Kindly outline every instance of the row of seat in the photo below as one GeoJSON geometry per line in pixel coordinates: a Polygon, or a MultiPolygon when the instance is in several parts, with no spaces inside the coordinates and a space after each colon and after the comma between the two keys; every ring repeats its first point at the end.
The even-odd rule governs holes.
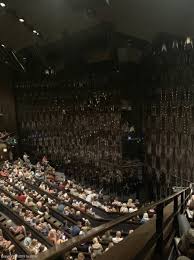
{"type": "MultiPolygon", "coordinates": [[[[32,194],[31,192],[36,190],[37,188],[36,186],[24,180],[21,181],[20,179],[20,181],[24,184],[25,192],[25,193],[29,193],[30,192],[29,196],[30,195],[32,198],[32,194]]],[[[13,186],[18,190],[21,192],[21,191],[16,185],[16,183],[10,183],[10,182],[6,180],[7,183],[13,186]]],[[[55,221],[55,219],[51,216],[49,214],[46,218],[48,217],[48,220],[56,222],[55,221]]],[[[106,248],[108,246],[107,243],[102,243],[102,245],[106,248]]],[[[126,232],[122,232],[122,236],[127,236],[127,233],[126,232]]],[[[115,235],[115,231],[114,231],[110,233],[113,235],[115,235]]],[[[37,200],[36,198],[33,199],[37,200]]],[[[43,192],[42,194],[44,194],[43,192]]]]}
{"type": "MultiPolygon", "coordinates": [[[[23,243],[25,238],[26,237],[22,234],[14,234],[9,230],[9,226],[8,224],[10,220],[10,218],[1,212],[0,213],[0,227],[4,236],[6,236],[12,243],[15,246],[16,250],[16,254],[30,255],[31,254],[29,250],[25,247],[23,243]]],[[[12,220],[12,227],[16,227],[16,225],[12,220]]]]}
{"type": "MultiPolygon", "coordinates": [[[[58,229],[60,229],[62,223],[61,223],[53,217],[49,214],[48,215],[44,215],[45,221],[46,221],[54,227],[58,229]],[[58,224],[60,223],[60,225],[58,224]],[[59,228],[58,226],[59,225],[59,228]]],[[[1,188],[0,187],[0,191],[13,200],[11,201],[17,200],[15,201],[19,202],[16,198],[16,197],[11,194],[7,191],[1,188]]],[[[15,212],[11,212],[13,211],[4,205],[4,207],[6,207],[8,211],[13,217],[13,220],[15,216],[15,212]]],[[[21,217],[17,215],[17,218],[20,219],[19,223],[23,222],[24,225],[27,226],[27,230],[29,226],[29,225],[21,219],[21,217]]],[[[11,184],[15,191],[16,191],[17,193],[18,189],[12,182],[12,185],[9,181],[8,183],[5,179],[5,183],[9,184],[9,185],[11,184]]],[[[34,210],[29,208],[28,206],[23,203],[20,202],[20,204],[29,210],[35,212],[34,210]]],[[[70,253],[74,256],[78,256],[76,255],[80,252],[77,250],[70,253]]],[[[40,232],[36,233],[36,238],[40,236],[40,237],[44,237],[41,234],[42,233],[38,233],[40,232]]],[[[50,243],[50,247],[53,246],[46,237],[43,238],[46,240],[47,240],[48,243],[50,243]]],[[[87,256],[86,260],[87,259],[89,254],[86,252],[82,252],[87,256]]],[[[24,236],[20,236],[20,239],[26,238],[24,236]]],[[[72,235],[68,234],[68,237],[71,238],[71,236],[72,235]]],[[[35,230],[32,231],[36,231],[37,230],[31,227],[31,228],[35,230]]],[[[3,186],[6,187],[6,184],[3,186]]],[[[81,248],[80,249],[81,251],[81,248]]]]}
{"type": "MultiPolygon", "coordinates": [[[[92,226],[96,226],[100,224],[105,223],[123,214],[114,214],[113,213],[112,218],[103,219],[105,218],[98,218],[94,217],[91,215],[84,212],[82,212],[83,217],[84,217],[90,220],[90,222],[94,225],[92,226]]],[[[124,227],[125,230],[135,229],[139,227],[140,224],[139,221],[129,221],[127,224],[127,222],[123,225],[122,225],[121,229],[124,227]]],[[[72,207],[76,210],[78,210],[78,209],[69,203],[65,202],[65,201],[58,198],[56,193],[56,196],[45,191],[43,191],[48,197],[55,198],[59,203],[63,203],[68,206],[71,207],[72,207]]],[[[73,199],[76,199],[77,202],[81,201],[84,203],[88,204],[88,206],[91,206],[92,204],[87,202],[87,201],[76,196],[65,190],[63,193],[65,193],[67,192],[69,197],[73,199]]],[[[52,188],[54,187],[59,192],[61,191],[57,185],[53,185],[53,184],[47,181],[44,181],[46,184],[52,188]]],[[[36,179],[37,181],[33,183],[36,190],[40,190],[41,189],[36,186],[37,182],[40,180],[36,179]]],[[[31,183],[30,185],[32,185],[31,183]]]]}

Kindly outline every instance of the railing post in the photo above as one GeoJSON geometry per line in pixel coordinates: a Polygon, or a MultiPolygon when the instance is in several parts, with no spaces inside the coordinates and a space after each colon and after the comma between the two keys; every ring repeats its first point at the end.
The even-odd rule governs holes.
{"type": "Polygon", "coordinates": [[[174,220],[174,227],[176,235],[178,235],[179,230],[178,227],[178,219],[177,215],[178,207],[178,196],[175,196],[174,199],[174,215],[175,213],[174,220]]]}
{"type": "Polygon", "coordinates": [[[184,212],[185,204],[185,200],[184,202],[185,198],[185,191],[181,193],[181,214],[185,213],[184,212]]]}
{"type": "Polygon", "coordinates": [[[159,204],[156,208],[156,234],[159,236],[157,240],[156,248],[156,252],[157,256],[161,259],[163,259],[163,229],[163,212],[164,206],[162,202],[161,204],[159,204]]]}

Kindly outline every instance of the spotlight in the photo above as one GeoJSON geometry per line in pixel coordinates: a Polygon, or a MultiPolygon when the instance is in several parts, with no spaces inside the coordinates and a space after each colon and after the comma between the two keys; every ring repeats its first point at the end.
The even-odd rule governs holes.
{"type": "Polygon", "coordinates": [[[19,22],[24,23],[24,19],[23,18],[19,18],[19,22]]]}
{"type": "Polygon", "coordinates": [[[35,30],[33,30],[33,33],[37,35],[40,35],[38,34],[40,33],[35,30]]]}
{"type": "Polygon", "coordinates": [[[3,148],[3,152],[6,153],[7,152],[7,148],[3,148]]]}
{"type": "Polygon", "coordinates": [[[6,6],[6,4],[2,2],[1,1],[0,6],[3,8],[7,7],[6,6]]]}
{"type": "Polygon", "coordinates": [[[185,43],[187,44],[191,44],[192,41],[190,37],[187,37],[185,43]]]}

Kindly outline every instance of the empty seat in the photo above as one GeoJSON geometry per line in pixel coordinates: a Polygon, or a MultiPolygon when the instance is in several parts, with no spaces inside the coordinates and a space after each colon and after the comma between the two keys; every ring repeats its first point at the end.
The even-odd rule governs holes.
{"type": "Polygon", "coordinates": [[[58,221],[57,222],[56,220],[55,225],[58,227],[62,226],[62,223],[58,221]]]}
{"type": "Polygon", "coordinates": [[[6,218],[4,216],[0,216],[0,222],[4,221],[6,218]]]}
{"type": "Polygon", "coordinates": [[[16,235],[15,238],[20,241],[21,241],[25,238],[23,234],[18,234],[20,235],[16,235]]]}
{"type": "Polygon", "coordinates": [[[51,218],[50,216],[49,221],[53,223],[56,222],[56,219],[52,217],[51,218]]]}

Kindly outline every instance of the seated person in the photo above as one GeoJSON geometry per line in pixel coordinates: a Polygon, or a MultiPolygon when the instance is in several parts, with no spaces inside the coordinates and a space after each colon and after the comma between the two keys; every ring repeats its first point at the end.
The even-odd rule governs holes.
{"type": "Polygon", "coordinates": [[[1,234],[0,236],[0,245],[1,251],[4,251],[9,250],[7,251],[12,251],[14,247],[11,243],[12,242],[5,239],[4,238],[1,234]]]}
{"type": "Polygon", "coordinates": [[[116,232],[116,236],[112,238],[112,242],[115,244],[116,244],[122,241],[123,239],[122,235],[121,237],[121,233],[122,232],[118,231],[116,232]]]}
{"type": "Polygon", "coordinates": [[[103,248],[101,244],[99,243],[98,238],[94,238],[93,241],[93,243],[89,249],[90,254],[91,252],[92,259],[94,259],[98,256],[102,254],[103,250],[103,248]]]}
{"type": "Polygon", "coordinates": [[[120,212],[123,213],[128,213],[128,208],[126,203],[123,203],[121,209],[120,207],[120,212]]]}
{"type": "Polygon", "coordinates": [[[132,213],[138,210],[138,209],[135,204],[131,204],[131,206],[129,208],[129,213],[132,213]]]}
{"type": "Polygon", "coordinates": [[[74,259],[77,260],[85,260],[85,257],[83,253],[81,251],[79,254],[78,252],[78,257],[74,259]]]}
{"type": "Polygon", "coordinates": [[[81,230],[81,225],[82,227],[81,222],[78,222],[77,225],[73,225],[70,229],[71,234],[73,237],[78,236],[81,230]]]}
{"type": "Polygon", "coordinates": [[[112,236],[110,232],[110,230],[109,230],[107,231],[106,231],[104,235],[103,235],[101,239],[102,241],[107,243],[112,241],[112,236]]]}
{"type": "Polygon", "coordinates": [[[33,255],[37,255],[40,251],[39,249],[41,245],[36,239],[33,239],[31,243],[28,248],[31,254],[33,255]]]}
{"type": "Polygon", "coordinates": [[[117,199],[119,198],[115,198],[113,202],[112,203],[113,206],[116,206],[121,207],[122,205],[122,203],[117,199]]]}
{"type": "Polygon", "coordinates": [[[64,211],[65,205],[62,203],[61,203],[57,206],[57,210],[61,213],[65,212],[64,211]]]}
{"type": "Polygon", "coordinates": [[[194,194],[192,194],[191,198],[188,202],[188,204],[187,204],[190,211],[194,211],[194,194]]]}
{"type": "Polygon", "coordinates": [[[178,245],[178,248],[183,255],[189,257],[191,257],[191,259],[194,255],[194,229],[192,228],[190,228],[187,232],[183,234],[178,245]]]}
{"type": "Polygon", "coordinates": [[[25,203],[26,197],[27,196],[23,193],[19,193],[17,197],[16,195],[16,197],[20,202],[25,203]]]}
{"type": "Polygon", "coordinates": [[[49,241],[55,245],[57,244],[57,233],[55,229],[51,229],[48,234],[48,237],[49,241]]]}
{"type": "Polygon", "coordinates": [[[32,241],[32,237],[31,239],[32,236],[30,232],[27,232],[27,236],[25,238],[23,242],[24,246],[26,246],[26,247],[30,245],[32,241]]]}
{"type": "Polygon", "coordinates": [[[109,242],[108,246],[105,250],[105,252],[106,252],[114,246],[114,243],[113,242],[109,242]]]}
{"type": "Polygon", "coordinates": [[[26,230],[24,226],[22,225],[18,225],[20,226],[14,226],[16,227],[11,226],[9,229],[14,235],[19,234],[27,235],[26,234],[26,230]]]}
{"type": "Polygon", "coordinates": [[[147,223],[145,222],[149,221],[149,217],[147,212],[146,211],[143,215],[143,216],[140,222],[142,224],[147,223]]]}

